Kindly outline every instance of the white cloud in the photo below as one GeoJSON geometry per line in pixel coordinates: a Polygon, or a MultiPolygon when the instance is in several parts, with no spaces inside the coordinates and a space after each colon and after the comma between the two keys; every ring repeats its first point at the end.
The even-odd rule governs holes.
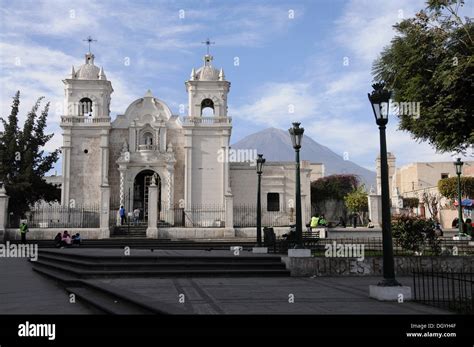
{"type": "Polygon", "coordinates": [[[269,83],[264,85],[259,89],[262,91],[259,97],[250,104],[246,104],[232,108],[229,112],[234,116],[270,126],[281,126],[295,120],[303,120],[314,115],[317,109],[317,101],[311,96],[310,84],[298,83],[269,83]]]}

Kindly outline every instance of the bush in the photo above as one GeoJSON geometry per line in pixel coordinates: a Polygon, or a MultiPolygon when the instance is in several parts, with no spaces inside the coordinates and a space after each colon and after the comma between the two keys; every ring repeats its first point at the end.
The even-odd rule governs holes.
{"type": "Polygon", "coordinates": [[[419,217],[402,215],[395,218],[392,222],[392,233],[396,244],[405,250],[422,254],[426,247],[429,247],[432,253],[437,255],[441,253],[440,241],[435,233],[435,221],[431,219],[426,220],[419,217]]]}

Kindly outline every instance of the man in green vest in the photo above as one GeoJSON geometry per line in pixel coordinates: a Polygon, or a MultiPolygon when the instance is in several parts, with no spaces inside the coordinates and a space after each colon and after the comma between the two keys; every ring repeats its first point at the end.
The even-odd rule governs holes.
{"type": "Polygon", "coordinates": [[[26,234],[29,230],[28,229],[27,223],[24,221],[22,221],[19,228],[21,236],[21,243],[26,244],[26,234]]]}
{"type": "Polygon", "coordinates": [[[311,218],[310,227],[312,232],[314,228],[315,230],[318,226],[319,221],[319,217],[315,215],[311,218]]]}

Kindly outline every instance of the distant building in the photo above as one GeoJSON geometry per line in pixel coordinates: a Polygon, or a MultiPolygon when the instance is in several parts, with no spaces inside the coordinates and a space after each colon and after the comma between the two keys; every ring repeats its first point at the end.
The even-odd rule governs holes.
{"type": "MultiPolygon", "coordinates": [[[[438,185],[439,180],[452,177],[456,177],[456,170],[453,161],[446,162],[419,162],[408,164],[396,169],[391,183],[396,187],[396,192],[392,192],[392,201],[398,197],[402,199],[405,198],[414,197],[419,199],[419,206],[412,211],[417,214],[428,218],[432,216],[433,209],[423,197],[436,198],[438,213],[437,217],[445,228],[450,227],[453,219],[457,216],[457,212],[449,200],[439,194],[438,185]]],[[[466,161],[463,166],[463,176],[474,176],[474,161],[466,161]]],[[[404,206],[398,206],[400,209],[404,206]]]]}

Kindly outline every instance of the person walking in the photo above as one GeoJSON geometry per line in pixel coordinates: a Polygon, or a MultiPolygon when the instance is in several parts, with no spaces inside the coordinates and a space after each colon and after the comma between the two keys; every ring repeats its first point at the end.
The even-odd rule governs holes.
{"type": "Polygon", "coordinates": [[[126,216],[126,212],[124,208],[124,206],[121,206],[119,210],[120,220],[120,224],[123,225],[124,225],[125,220],[126,216]]]}
{"type": "Polygon", "coordinates": [[[357,226],[358,213],[354,213],[352,216],[353,222],[353,228],[356,228],[357,226]]]}
{"type": "Polygon", "coordinates": [[[140,210],[138,207],[133,211],[134,219],[134,224],[137,225],[139,224],[140,210]]]}
{"type": "Polygon", "coordinates": [[[27,243],[26,238],[26,233],[29,231],[28,226],[26,221],[22,221],[19,227],[21,238],[21,243],[25,244],[27,243]]]}

